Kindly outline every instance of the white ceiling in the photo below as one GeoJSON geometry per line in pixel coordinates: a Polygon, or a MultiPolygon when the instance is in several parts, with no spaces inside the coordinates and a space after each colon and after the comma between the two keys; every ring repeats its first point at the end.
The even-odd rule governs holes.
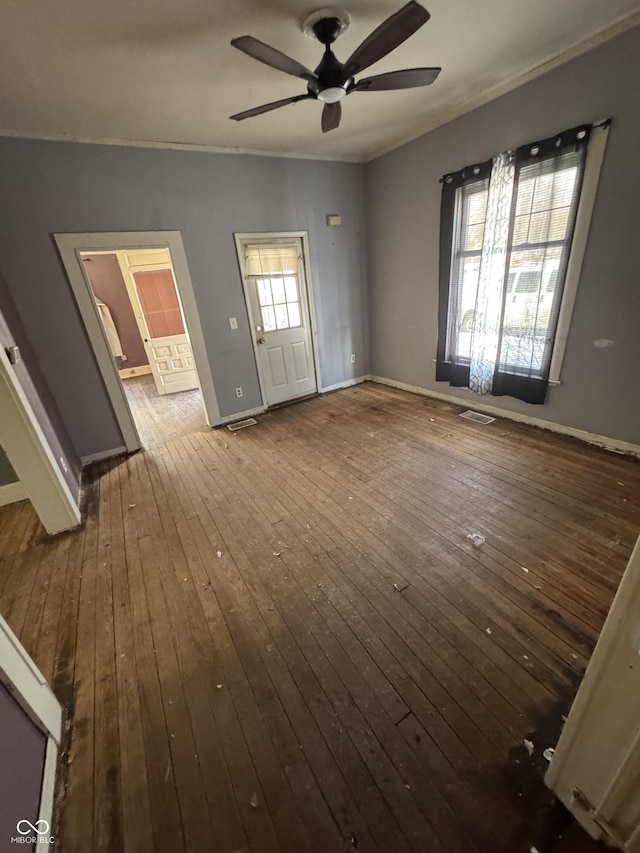
{"type": "MultiPolygon", "coordinates": [[[[441,65],[444,71],[432,87],[404,92],[353,93],[344,102],[341,128],[323,136],[320,130],[321,104],[309,101],[237,123],[227,117],[233,113],[305,91],[305,82],[266,67],[231,47],[230,38],[250,33],[314,69],[322,56],[321,44],[303,35],[300,24],[308,14],[321,7],[323,0],[68,0],[3,0],[0,15],[0,132],[18,135],[181,144],[357,160],[367,159],[441,123],[508,89],[544,64],[610,36],[640,20],[639,0],[424,0],[432,20],[391,54],[365,72],[365,76],[406,67],[441,65]]],[[[333,47],[341,61],[384,19],[403,5],[404,0],[343,0],[352,24],[333,47]]]]}

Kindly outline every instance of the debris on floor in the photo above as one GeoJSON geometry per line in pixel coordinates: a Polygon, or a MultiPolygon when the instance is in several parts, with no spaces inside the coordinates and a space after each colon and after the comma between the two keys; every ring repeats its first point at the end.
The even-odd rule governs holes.
{"type": "Polygon", "coordinates": [[[492,634],[491,628],[487,628],[486,631],[487,634],[490,635],[492,634]]]}
{"type": "Polygon", "coordinates": [[[254,809],[258,807],[258,802],[259,802],[257,793],[254,793],[251,798],[250,801],[250,806],[254,809]]]}
{"type": "Polygon", "coordinates": [[[554,756],[555,750],[553,747],[547,747],[543,752],[543,756],[546,760],[550,762],[554,756]]]}
{"type": "Polygon", "coordinates": [[[479,547],[484,544],[486,540],[485,536],[478,532],[474,532],[467,534],[466,538],[472,541],[473,547],[479,547]]]}
{"type": "Polygon", "coordinates": [[[529,569],[527,567],[523,566],[522,565],[522,569],[525,573],[529,573],[529,569]]]}
{"type": "Polygon", "coordinates": [[[534,754],[533,753],[535,748],[533,742],[527,739],[524,739],[524,745],[527,750],[527,751],[530,756],[534,754]]]}
{"type": "Polygon", "coordinates": [[[219,549],[216,553],[217,557],[220,558],[222,557],[222,553],[219,549]]]}

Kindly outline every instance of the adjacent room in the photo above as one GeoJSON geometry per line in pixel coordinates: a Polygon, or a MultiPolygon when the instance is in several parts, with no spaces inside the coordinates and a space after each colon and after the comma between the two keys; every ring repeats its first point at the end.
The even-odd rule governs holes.
{"type": "Polygon", "coordinates": [[[53,8],[28,0],[0,11],[0,475],[0,850],[263,853],[589,853],[608,848],[640,853],[640,406],[639,261],[640,6],[636,0],[458,4],[386,1],[321,9],[296,2],[96,4],[62,0],[53,8]]]}

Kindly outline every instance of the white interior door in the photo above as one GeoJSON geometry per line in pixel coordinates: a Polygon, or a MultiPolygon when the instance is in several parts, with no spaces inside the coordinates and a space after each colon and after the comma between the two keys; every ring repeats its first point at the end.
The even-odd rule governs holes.
{"type": "Polygon", "coordinates": [[[286,244],[257,244],[244,246],[245,287],[256,346],[257,364],[265,403],[270,406],[314,393],[317,389],[308,296],[302,252],[302,243],[300,239],[286,244]]]}
{"type": "Polygon", "coordinates": [[[595,838],[603,837],[606,841],[629,853],[640,853],[640,539],[633,553],[560,738],[545,781],[588,832],[595,838]]]}
{"type": "Polygon", "coordinates": [[[171,268],[146,270],[130,270],[135,294],[134,313],[142,323],[143,339],[158,392],[160,395],[198,388],[199,383],[191,346],[185,327],[171,268]]]}

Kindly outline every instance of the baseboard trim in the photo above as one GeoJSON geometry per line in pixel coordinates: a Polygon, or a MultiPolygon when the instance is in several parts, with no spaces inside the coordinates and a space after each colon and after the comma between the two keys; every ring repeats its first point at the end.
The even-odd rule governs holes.
{"type": "Polygon", "coordinates": [[[320,394],[324,394],[356,385],[362,383],[372,378],[368,375],[364,375],[338,383],[323,387],[319,391],[320,394]]]}
{"type": "Polygon", "coordinates": [[[8,505],[28,499],[28,496],[22,482],[16,480],[16,482],[0,486],[0,507],[8,505]]]}
{"type": "Polygon", "coordinates": [[[93,454],[82,456],[80,460],[83,467],[96,462],[119,456],[128,452],[126,446],[120,446],[120,447],[98,452],[93,454]]]}
{"type": "Polygon", "coordinates": [[[142,365],[136,367],[122,368],[118,370],[121,379],[132,378],[138,376],[152,374],[152,370],[150,365],[142,365]]]}
{"type": "Polygon", "coordinates": [[[509,411],[480,402],[480,398],[476,396],[471,400],[440,392],[427,389],[379,376],[372,375],[368,378],[374,382],[429,397],[466,408],[470,406],[475,410],[496,417],[504,418],[573,437],[585,442],[619,454],[628,455],[640,458],[640,445],[631,443],[579,429],[533,417],[528,415],[509,411]]]}

